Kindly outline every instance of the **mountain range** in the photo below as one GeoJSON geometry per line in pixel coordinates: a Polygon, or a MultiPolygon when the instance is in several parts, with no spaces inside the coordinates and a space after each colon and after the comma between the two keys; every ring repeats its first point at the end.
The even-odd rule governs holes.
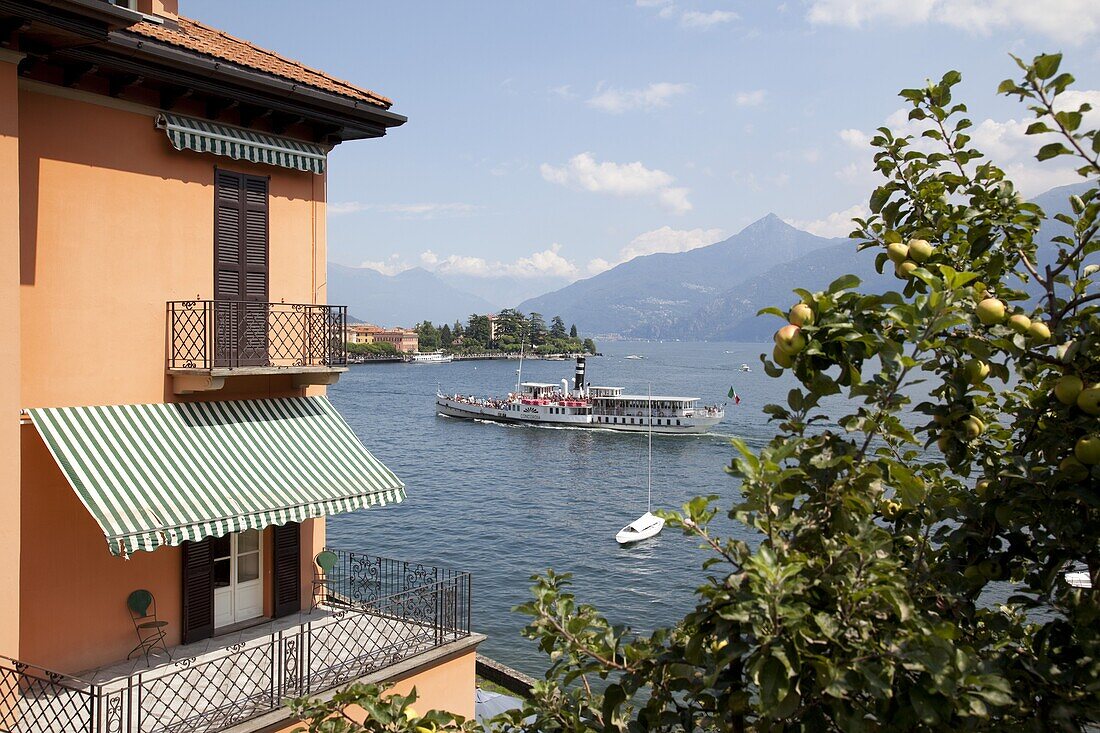
{"type": "MultiPolygon", "coordinates": [[[[637,257],[604,272],[518,304],[520,312],[539,312],[547,319],[557,314],[585,334],[641,338],[697,340],[764,341],[775,327],[774,318],[755,316],[759,310],[770,305],[785,307],[794,301],[793,287],[819,291],[842,274],[853,273],[863,281],[865,290],[883,290],[896,285],[891,273],[875,273],[873,252],[858,252],[855,240],[824,238],[802,231],[769,214],[722,242],[679,253],[660,253],[637,257]]],[[[426,318],[438,323],[496,310],[486,299],[470,294],[420,267],[388,277],[374,271],[329,264],[329,301],[347,303],[351,315],[376,322],[412,324],[426,318]]],[[[1052,237],[1066,228],[1052,217],[1069,211],[1068,196],[1085,191],[1089,182],[1055,188],[1035,198],[1049,216],[1039,233],[1039,263],[1053,260],[1052,237]]]]}
{"type": "Polygon", "coordinates": [[[328,263],[328,302],[348,305],[349,318],[389,326],[400,325],[410,327],[426,319],[436,323],[451,323],[458,319],[465,320],[470,314],[495,312],[496,308],[486,300],[453,287],[434,274],[422,268],[413,268],[389,277],[373,269],[328,263]]]}

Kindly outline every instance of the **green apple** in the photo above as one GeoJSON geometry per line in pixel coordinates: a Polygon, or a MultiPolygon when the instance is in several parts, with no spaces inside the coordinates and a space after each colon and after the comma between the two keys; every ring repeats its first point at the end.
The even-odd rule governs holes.
{"type": "Polygon", "coordinates": [[[1100,464],[1100,436],[1096,435],[1092,435],[1081,438],[1077,442],[1074,449],[1074,455],[1076,459],[1086,466],[1091,466],[1100,464]]]}
{"type": "Polygon", "coordinates": [[[975,485],[975,493],[978,498],[984,501],[990,498],[992,487],[992,482],[987,479],[980,479],[975,485]]]}
{"type": "Polygon", "coordinates": [[[908,256],[908,247],[905,243],[895,242],[887,245],[886,251],[889,259],[896,264],[903,262],[908,256]]]}
{"type": "Polygon", "coordinates": [[[965,366],[965,371],[968,382],[973,385],[977,385],[982,383],[990,373],[990,368],[988,364],[979,359],[970,359],[965,366]]]}
{"type": "Polygon", "coordinates": [[[1020,334],[1027,334],[1032,326],[1032,322],[1030,318],[1022,314],[1014,314],[1009,319],[1008,325],[1015,331],[1020,334]]]}
{"type": "Polygon", "coordinates": [[[909,242],[908,247],[908,257],[919,263],[926,261],[933,254],[933,249],[930,243],[922,239],[914,239],[909,242]]]}
{"type": "Polygon", "coordinates": [[[1075,341],[1069,341],[1056,347],[1056,356],[1059,360],[1067,363],[1072,361],[1077,351],[1075,341]]]}
{"type": "Polygon", "coordinates": [[[1083,463],[1073,456],[1068,456],[1059,463],[1059,470],[1066,474],[1067,478],[1074,481],[1082,481],[1089,477],[1089,469],[1083,463]]]}
{"type": "Polygon", "coordinates": [[[788,319],[790,324],[801,327],[814,324],[814,313],[811,307],[804,303],[798,303],[789,310],[788,319]]]}
{"type": "Polygon", "coordinates": [[[942,453],[946,454],[951,445],[951,437],[946,431],[937,438],[936,445],[942,453]]]}
{"type": "Polygon", "coordinates": [[[1079,409],[1090,415],[1100,415],[1100,385],[1093,385],[1082,390],[1078,395],[1076,400],[1076,404],[1079,409]]]}
{"type": "Polygon", "coordinates": [[[1075,404],[1084,387],[1083,381],[1077,375],[1065,375],[1056,382],[1054,389],[1054,394],[1057,400],[1063,404],[1071,406],[1075,404]]]}
{"type": "Polygon", "coordinates": [[[1006,311],[1005,305],[1001,300],[994,298],[985,298],[976,305],[976,314],[983,325],[993,325],[1000,322],[1004,319],[1006,311]]]}
{"type": "Polygon", "coordinates": [[[1049,342],[1051,335],[1050,327],[1044,322],[1036,320],[1031,323],[1028,334],[1030,338],[1038,342],[1043,343],[1049,342]]]}
{"type": "Polygon", "coordinates": [[[899,263],[895,264],[895,275],[900,279],[908,279],[917,268],[918,266],[916,263],[910,260],[906,260],[899,263]]]}
{"type": "Polygon", "coordinates": [[[800,352],[806,345],[806,339],[797,325],[790,324],[779,329],[776,333],[774,339],[780,349],[793,356],[800,352]]]}
{"type": "Polygon", "coordinates": [[[793,362],[792,357],[781,349],[778,344],[773,347],[772,357],[773,361],[779,366],[783,368],[789,368],[793,366],[793,362]]]}
{"type": "Polygon", "coordinates": [[[883,503],[880,511],[883,517],[888,520],[895,520],[903,508],[900,502],[892,500],[888,500],[883,503]]]}
{"type": "Polygon", "coordinates": [[[971,440],[975,439],[981,435],[985,428],[985,424],[980,419],[975,416],[971,415],[962,422],[962,427],[968,439],[971,440]]]}

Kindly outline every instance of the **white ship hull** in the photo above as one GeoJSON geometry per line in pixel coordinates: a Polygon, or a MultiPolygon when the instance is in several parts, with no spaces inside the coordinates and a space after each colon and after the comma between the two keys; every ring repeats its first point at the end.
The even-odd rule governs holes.
{"type": "MultiPolygon", "coordinates": [[[[531,424],[558,427],[606,429],[618,431],[644,433],[649,430],[648,420],[646,416],[575,414],[559,414],[550,412],[550,408],[561,409],[556,405],[526,405],[519,401],[498,404],[479,404],[468,399],[438,395],[436,401],[437,413],[451,417],[470,419],[477,419],[514,424],[531,424]]],[[[702,434],[708,432],[724,418],[724,411],[710,414],[654,417],[652,431],[656,434],[702,434]]]]}

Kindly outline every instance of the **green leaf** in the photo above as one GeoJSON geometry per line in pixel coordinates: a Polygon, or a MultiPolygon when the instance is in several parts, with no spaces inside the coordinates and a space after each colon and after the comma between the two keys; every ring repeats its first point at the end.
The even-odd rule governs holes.
{"type": "Polygon", "coordinates": [[[1049,79],[1054,76],[1057,72],[1063,56],[1059,53],[1057,54],[1044,54],[1039,56],[1034,59],[1034,67],[1037,77],[1044,80],[1049,79]]]}
{"type": "Polygon", "coordinates": [[[861,281],[858,277],[852,274],[846,274],[839,277],[830,284],[827,290],[828,294],[835,294],[842,291],[852,289],[858,287],[861,281]]]}
{"type": "Polygon", "coordinates": [[[1036,156],[1037,161],[1042,161],[1062,155],[1067,155],[1072,153],[1064,144],[1060,143],[1052,143],[1042,146],[1036,156]]]}

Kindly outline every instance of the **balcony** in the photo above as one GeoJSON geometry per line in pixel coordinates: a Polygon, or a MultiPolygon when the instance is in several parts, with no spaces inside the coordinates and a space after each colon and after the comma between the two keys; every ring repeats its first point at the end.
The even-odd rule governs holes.
{"type": "Polygon", "coordinates": [[[331,593],[319,609],[275,620],[236,633],[170,649],[172,661],[154,657],[151,666],[142,658],[71,677],[0,656],[0,730],[32,733],[219,733],[252,720],[254,727],[287,719],[284,699],[317,694],[368,676],[384,678],[467,648],[479,640],[470,631],[470,574],[358,553],[337,551],[340,559],[331,593]]]}
{"type": "Polygon", "coordinates": [[[294,387],[316,384],[334,384],[348,367],[346,340],[347,306],[233,301],[194,300],[167,302],[167,371],[172,376],[176,394],[221,389],[226,378],[237,376],[283,374],[292,375],[294,387]]]}

